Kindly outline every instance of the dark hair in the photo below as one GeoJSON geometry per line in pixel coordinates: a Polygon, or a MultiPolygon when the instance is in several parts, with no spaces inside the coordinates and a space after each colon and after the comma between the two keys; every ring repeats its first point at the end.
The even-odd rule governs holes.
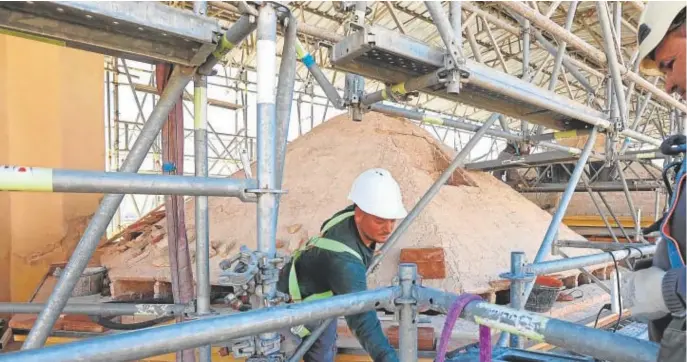
{"type": "Polygon", "coordinates": [[[515,155],[517,152],[517,148],[515,144],[510,142],[508,142],[505,149],[504,148],[504,152],[515,155]]]}

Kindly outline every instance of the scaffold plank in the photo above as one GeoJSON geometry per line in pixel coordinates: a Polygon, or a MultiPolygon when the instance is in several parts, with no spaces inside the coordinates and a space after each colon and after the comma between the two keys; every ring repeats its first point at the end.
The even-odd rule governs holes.
{"type": "MultiPolygon", "coordinates": [[[[589,128],[589,124],[606,125],[605,117],[602,113],[554,93],[545,90],[512,76],[478,64],[469,59],[460,69],[465,81],[461,86],[461,91],[457,94],[446,93],[444,84],[422,90],[422,91],[469,105],[490,110],[557,130],[580,129],[589,128]]],[[[376,26],[366,26],[361,30],[353,33],[335,45],[332,52],[331,63],[335,68],[367,77],[390,84],[401,84],[412,78],[439,70],[444,66],[444,53],[442,49],[434,47],[408,36],[376,26]]]]}
{"type": "Polygon", "coordinates": [[[168,62],[184,65],[193,66],[202,64],[216,47],[220,36],[223,30],[216,19],[198,16],[189,11],[170,7],[157,2],[4,2],[0,3],[0,32],[26,37],[59,45],[146,62],[168,62]]]}

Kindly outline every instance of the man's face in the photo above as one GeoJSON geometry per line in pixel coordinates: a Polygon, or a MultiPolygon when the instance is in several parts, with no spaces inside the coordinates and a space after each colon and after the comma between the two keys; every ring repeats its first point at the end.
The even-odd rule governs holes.
{"type": "Polygon", "coordinates": [[[661,43],[655,48],[655,59],[660,71],[665,74],[666,91],[669,93],[677,92],[685,100],[687,76],[686,69],[686,59],[687,55],[686,46],[686,27],[683,25],[678,28],[668,33],[661,43]]]}
{"type": "Polygon", "coordinates": [[[528,144],[524,144],[524,145],[520,147],[520,151],[521,155],[529,155],[531,151],[531,146],[528,144]]]}
{"type": "Polygon", "coordinates": [[[358,208],[356,208],[355,215],[355,220],[362,238],[367,242],[372,242],[382,244],[388,239],[395,226],[396,220],[385,219],[366,213],[358,208]]]}

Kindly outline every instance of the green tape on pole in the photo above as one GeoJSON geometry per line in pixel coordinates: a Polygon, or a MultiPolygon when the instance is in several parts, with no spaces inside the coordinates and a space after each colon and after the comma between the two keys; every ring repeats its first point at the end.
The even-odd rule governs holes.
{"type": "Polygon", "coordinates": [[[53,173],[52,169],[46,168],[39,168],[20,166],[12,166],[0,165],[0,190],[7,191],[32,191],[53,192],[53,173]]]}
{"type": "Polygon", "coordinates": [[[221,37],[220,43],[216,49],[212,54],[218,59],[221,59],[225,55],[232,49],[235,47],[235,44],[228,40],[225,33],[225,35],[221,37]]]}
{"type": "Polygon", "coordinates": [[[525,317],[516,321],[516,325],[512,325],[505,323],[500,320],[493,320],[475,316],[474,319],[476,323],[516,335],[522,336],[538,342],[545,342],[545,336],[537,332],[537,328],[540,330],[545,330],[547,322],[545,319],[534,316],[530,317],[525,317]]]}
{"type": "Polygon", "coordinates": [[[296,39],[296,48],[297,58],[300,60],[304,58],[307,54],[307,53],[298,39],[296,39]]]}
{"type": "Polygon", "coordinates": [[[437,125],[443,125],[443,121],[441,118],[433,117],[423,117],[422,122],[425,123],[437,125]]]}

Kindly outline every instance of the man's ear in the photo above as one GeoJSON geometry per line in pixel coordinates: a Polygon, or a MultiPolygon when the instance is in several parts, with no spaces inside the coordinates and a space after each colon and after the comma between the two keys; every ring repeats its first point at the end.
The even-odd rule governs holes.
{"type": "Polygon", "coordinates": [[[355,206],[354,213],[354,221],[359,225],[364,215],[363,211],[357,206],[355,206]]]}

